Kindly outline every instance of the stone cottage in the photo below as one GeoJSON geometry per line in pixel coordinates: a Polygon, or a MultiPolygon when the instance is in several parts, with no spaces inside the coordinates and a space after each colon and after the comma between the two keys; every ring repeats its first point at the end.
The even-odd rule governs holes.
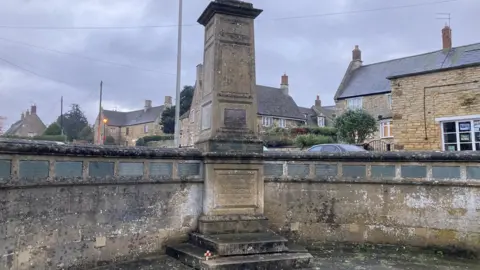
{"type": "Polygon", "coordinates": [[[38,115],[37,112],[37,107],[35,104],[31,106],[30,110],[21,113],[20,120],[16,121],[4,134],[6,136],[29,137],[32,137],[42,135],[46,129],[45,125],[38,115]]]}

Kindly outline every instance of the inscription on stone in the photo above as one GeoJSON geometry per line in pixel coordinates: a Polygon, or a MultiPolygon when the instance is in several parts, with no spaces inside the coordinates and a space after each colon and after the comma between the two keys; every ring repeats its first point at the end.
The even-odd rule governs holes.
{"type": "Polygon", "coordinates": [[[250,60],[252,56],[250,46],[240,45],[233,46],[230,44],[222,44],[220,49],[221,51],[221,61],[226,64],[221,66],[222,72],[221,85],[220,89],[223,93],[246,94],[251,94],[251,64],[250,60]]]}
{"type": "Polygon", "coordinates": [[[243,109],[229,109],[225,108],[224,111],[224,125],[229,128],[245,128],[246,126],[246,111],[243,109]]]}
{"type": "Polygon", "coordinates": [[[83,174],[82,171],[83,162],[79,161],[77,162],[63,161],[56,161],[55,166],[55,176],[58,177],[82,177],[83,174]]]}
{"type": "Polygon", "coordinates": [[[315,167],[315,175],[318,176],[337,176],[338,170],[338,168],[336,164],[316,164],[315,167]]]}
{"type": "Polygon", "coordinates": [[[265,164],[264,167],[264,175],[267,176],[279,177],[283,175],[283,164],[265,164]]]}
{"type": "Polygon", "coordinates": [[[47,178],[49,175],[49,161],[20,161],[19,164],[19,174],[20,178],[26,179],[29,180],[33,180],[39,178],[47,178]]]}
{"type": "Polygon", "coordinates": [[[157,176],[161,177],[162,176],[171,177],[172,175],[173,167],[173,163],[169,162],[171,163],[163,162],[165,163],[159,163],[155,162],[157,163],[150,163],[150,176],[157,176]]]}
{"type": "Polygon", "coordinates": [[[11,161],[9,160],[0,160],[0,182],[7,179],[11,177],[11,161]]]}
{"type": "Polygon", "coordinates": [[[395,178],[395,166],[393,165],[372,165],[371,168],[371,176],[374,178],[388,178],[392,179],[395,178]]]}
{"type": "Polygon", "coordinates": [[[201,124],[202,130],[210,129],[211,127],[211,113],[212,105],[211,103],[202,107],[201,116],[201,124]]]}
{"type": "Polygon", "coordinates": [[[119,163],[118,174],[120,176],[143,176],[143,172],[144,164],[141,162],[121,162],[119,163]]]}
{"type": "Polygon", "coordinates": [[[200,173],[200,163],[179,163],[178,166],[178,174],[180,177],[193,176],[198,176],[200,173]]]}
{"type": "Polygon", "coordinates": [[[309,164],[288,164],[288,175],[294,177],[304,177],[309,175],[309,164]]]}
{"type": "Polygon", "coordinates": [[[459,179],[460,177],[460,167],[458,166],[432,166],[432,177],[436,179],[459,179]]]}
{"type": "Polygon", "coordinates": [[[215,173],[215,207],[220,208],[224,208],[255,207],[257,204],[257,172],[253,170],[217,170],[215,173]]]}
{"type": "Polygon", "coordinates": [[[469,179],[480,179],[480,166],[468,166],[466,167],[467,177],[469,179]]]}
{"type": "Polygon", "coordinates": [[[114,176],[114,163],[112,162],[90,162],[89,165],[89,176],[92,177],[99,177],[114,176]]]}
{"type": "Polygon", "coordinates": [[[342,168],[343,172],[343,176],[346,177],[358,178],[367,176],[366,175],[366,169],[365,165],[343,165],[342,168]]]}
{"type": "Polygon", "coordinates": [[[408,165],[402,165],[401,168],[401,177],[406,178],[425,178],[427,174],[426,166],[408,165]]]}

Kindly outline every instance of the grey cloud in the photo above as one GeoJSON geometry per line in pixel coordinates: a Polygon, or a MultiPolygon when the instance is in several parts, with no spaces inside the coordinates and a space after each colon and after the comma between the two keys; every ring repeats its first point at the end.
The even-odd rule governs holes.
{"type": "MultiPolygon", "coordinates": [[[[363,0],[324,1],[312,0],[302,0],[295,2],[284,0],[271,1],[253,0],[256,7],[264,9],[255,26],[256,42],[257,83],[278,87],[282,73],[287,72],[290,78],[290,92],[300,106],[310,106],[318,93],[325,104],[333,104],[333,96],[351,57],[351,51],[356,44],[360,45],[365,64],[439,49],[441,45],[440,31],[445,21],[435,19],[438,12],[451,12],[454,46],[478,42],[476,25],[480,24],[476,10],[480,10],[480,1],[460,0],[454,2],[390,10],[282,20],[276,18],[351,11],[425,3],[433,0],[407,0],[397,1],[363,0]]],[[[48,123],[54,120],[59,111],[59,99],[62,94],[65,98],[65,104],[79,103],[92,122],[98,109],[98,91],[100,79],[104,81],[106,107],[116,105],[120,108],[137,108],[142,106],[144,99],[153,99],[154,104],[161,104],[165,95],[175,96],[175,88],[177,27],[162,28],[101,30],[25,30],[0,28],[0,37],[112,62],[141,67],[140,69],[123,67],[0,41],[0,57],[56,81],[35,76],[0,61],[0,114],[8,117],[10,123],[18,119],[21,111],[27,109],[31,102],[37,102],[39,115],[48,123]],[[54,82],[63,80],[66,84],[54,82]]],[[[119,26],[142,25],[177,25],[177,1],[165,0],[91,0],[49,0],[37,1],[3,0],[0,12],[0,25],[47,26],[119,26]]],[[[203,60],[203,26],[192,26],[209,1],[205,0],[184,0],[184,19],[183,38],[182,85],[194,84],[195,66],[203,60]]]]}

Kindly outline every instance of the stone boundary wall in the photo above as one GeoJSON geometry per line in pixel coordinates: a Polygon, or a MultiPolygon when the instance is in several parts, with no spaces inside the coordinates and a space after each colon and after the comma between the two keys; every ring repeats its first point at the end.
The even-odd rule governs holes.
{"type": "Polygon", "coordinates": [[[337,242],[406,245],[422,247],[432,247],[452,252],[466,252],[480,256],[480,153],[404,152],[392,152],[377,154],[369,153],[365,155],[358,154],[348,157],[340,155],[312,155],[307,153],[285,154],[269,153],[264,167],[265,179],[265,211],[273,230],[281,232],[294,239],[310,244],[314,243],[337,242]]]}
{"type": "Polygon", "coordinates": [[[83,269],[88,269],[93,266],[116,261],[132,259],[143,255],[162,251],[166,243],[172,241],[176,242],[186,238],[187,232],[197,229],[196,221],[202,210],[203,184],[203,169],[200,152],[193,150],[72,146],[61,146],[50,144],[0,143],[0,269],[66,269],[72,266],[83,269]]]}

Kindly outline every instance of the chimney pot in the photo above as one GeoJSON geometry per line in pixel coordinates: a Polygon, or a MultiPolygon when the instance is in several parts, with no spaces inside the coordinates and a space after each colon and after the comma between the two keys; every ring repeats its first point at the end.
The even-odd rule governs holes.
{"type": "Polygon", "coordinates": [[[36,104],[34,104],[32,105],[30,110],[32,115],[36,114],[37,110],[36,104]]]}
{"type": "Polygon", "coordinates": [[[442,41],[443,49],[451,49],[452,47],[452,32],[451,28],[447,25],[442,29],[442,41]]]}
{"type": "Polygon", "coordinates": [[[285,72],[283,76],[282,74],[281,81],[281,83],[280,88],[285,95],[289,95],[289,89],[288,78],[288,74],[287,76],[285,72]]]}
{"type": "Polygon", "coordinates": [[[361,50],[360,50],[358,45],[355,45],[355,47],[353,51],[352,52],[352,60],[355,61],[362,61],[361,58],[361,50]]]}
{"type": "Polygon", "coordinates": [[[315,107],[321,107],[321,101],[319,97],[319,95],[317,95],[317,97],[315,101],[315,107]]]}

